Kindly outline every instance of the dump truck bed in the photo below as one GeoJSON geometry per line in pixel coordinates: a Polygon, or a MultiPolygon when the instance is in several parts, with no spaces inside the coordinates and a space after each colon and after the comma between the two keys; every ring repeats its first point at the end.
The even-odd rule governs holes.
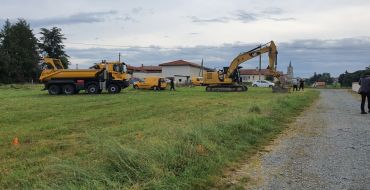
{"type": "Polygon", "coordinates": [[[97,75],[101,70],[91,69],[77,69],[79,70],[71,69],[62,69],[58,70],[50,70],[50,72],[44,71],[40,77],[40,81],[47,81],[53,79],[68,79],[75,78],[73,79],[80,78],[95,78],[97,75]]]}

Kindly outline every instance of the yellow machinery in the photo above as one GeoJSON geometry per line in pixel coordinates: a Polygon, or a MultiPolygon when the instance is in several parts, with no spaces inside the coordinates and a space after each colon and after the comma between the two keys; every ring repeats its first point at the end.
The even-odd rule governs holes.
{"type": "Polygon", "coordinates": [[[166,89],[167,85],[167,84],[164,78],[158,77],[154,77],[155,76],[151,77],[147,77],[142,81],[138,81],[133,84],[133,87],[136,89],[149,89],[158,90],[162,90],[166,89]]]}
{"type": "Polygon", "coordinates": [[[203,84],[203,77],[200,77],[195,76],[191,77],[191,85],[196,86],[202,86],[203,84]]]}
{"type": "Polygon", "coordinates": [[[128,76],[125,71],[125,64],[118,62],[103,62],[95,65],[89,69],[64,69],[63,65],[59,59],[48,58],[44,58],[44,63],[45,67],[41,74],[39,79],[45,86],[45,90],[48,90],[49,94],[54,95],[61,94],[63,93],[68,95],[77,93],[81,90],[85,90],[88,94],[96,94],[101,93],[104,89],[111,93],[118,93],[124,88],[129,87],[128,76]]]}
{"type": "Polygon", "coordinates": [[[253,58],[265,53],[268,53],[269,59],[269,68],[271,72],[274,77],[278,78],[280,77],[278,72],[276,72],[277,58],[277,53],[278,55],[277,49],[275,43],[272,41],[268,43],[257,47],[247,52],[241,53],[231,62],[229,67],[224,67],[223,70],[208,72],[204,73],[203,80],[203,85],[206,85],[206,91],[211,92],[234,92],[247,91],[248,87],[241,84],[240,75],[239,69],[240,69],[239,65],[253,58]]]}

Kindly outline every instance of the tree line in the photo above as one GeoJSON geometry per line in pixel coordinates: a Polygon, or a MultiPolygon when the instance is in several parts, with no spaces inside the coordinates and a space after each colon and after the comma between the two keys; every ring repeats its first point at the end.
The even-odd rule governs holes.
{"type": "MultiPolygon", "coordinates": [[[[363,70],[359,70],[352,73],[350,73],[347,71],[346,71],[342,74],[339,76],[338,81],[342,87],[351,87],[353,82],[357,82],[363,77],[370,74],[370,65],[363,70]]],[[[316,82],[324,82],[328,85],[329,85],[333,84],[335,80],[333,79],[335,78],[331,77],[330,73],[326,73],[318,74],[315,71],[314,75],[307,79],[306,78],[306,83],[309,84],[313,84],[316,82]]]]}
{"type": "Polygon", "coordinates": [[[40,28],[40,37],[36,38],[29,24],[25,19],[18,19],[18,22],[12,23],[7,19],[0,32],[0,83],[10,84],[11,83],[23,83],[32,81],[37,81],[41,70],[41,58],[45,56],[61,59],[62,62],[65,68],[68,68],[69,63],[68,58],[69,57],[65,52],[63,42],[66,39],[62,33],[61,28],[54,27],[50,29],[44,28],[40,28]]]}
{"type": "Polygon", "coordinates": [[[353,82],[357,82],[363,77],[370,74],[370,65],[363,70],[359,70],[352,73],[350,73],[347,71],[339,76],[339,83],[344,87],[351,87],[353,82]]]}

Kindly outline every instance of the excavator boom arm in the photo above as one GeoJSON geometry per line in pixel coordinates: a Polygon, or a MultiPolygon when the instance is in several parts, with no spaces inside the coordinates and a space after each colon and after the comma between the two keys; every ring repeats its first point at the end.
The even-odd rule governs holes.
{"type": "Polygon", "coordinates": [[[269,53],[269,68],[272,73],[273,73],[274,77],[280,77],[277,75],[279,75],[277,71],[276,73],[277,56],[278,52],[275,43],[272,41],[268,43],[260,46],[247,52],[242,53],[240,54],[231,62],[226,74],[227,77],[231,77],[240,64],[241,64],[247,61],[264,53],[269,53]]]}

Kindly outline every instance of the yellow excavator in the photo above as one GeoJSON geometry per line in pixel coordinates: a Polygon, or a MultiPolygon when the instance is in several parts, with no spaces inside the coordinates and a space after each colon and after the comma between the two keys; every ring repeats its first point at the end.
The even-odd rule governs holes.
{"type": "Polygon", "coordinates": [[[269,70],[273,76],[279,79],[280,75],[276,70],[277,60],[277,56],[278,52],[275,44],[272,40],[271,42],[259,46],[249,51],[240,54],[231,62],[229,67],[224,67],[223,70],[215,71],[208,72],[204,73],[203,80],[203,85],[207,85],[206,90],[208,92],[239,92],[248,90],[247,86],[241,84],[240,74],[239,69],[241,68],[239,65],[253,58],[265,53],[268,53],[269,59],[269,70]]]}

